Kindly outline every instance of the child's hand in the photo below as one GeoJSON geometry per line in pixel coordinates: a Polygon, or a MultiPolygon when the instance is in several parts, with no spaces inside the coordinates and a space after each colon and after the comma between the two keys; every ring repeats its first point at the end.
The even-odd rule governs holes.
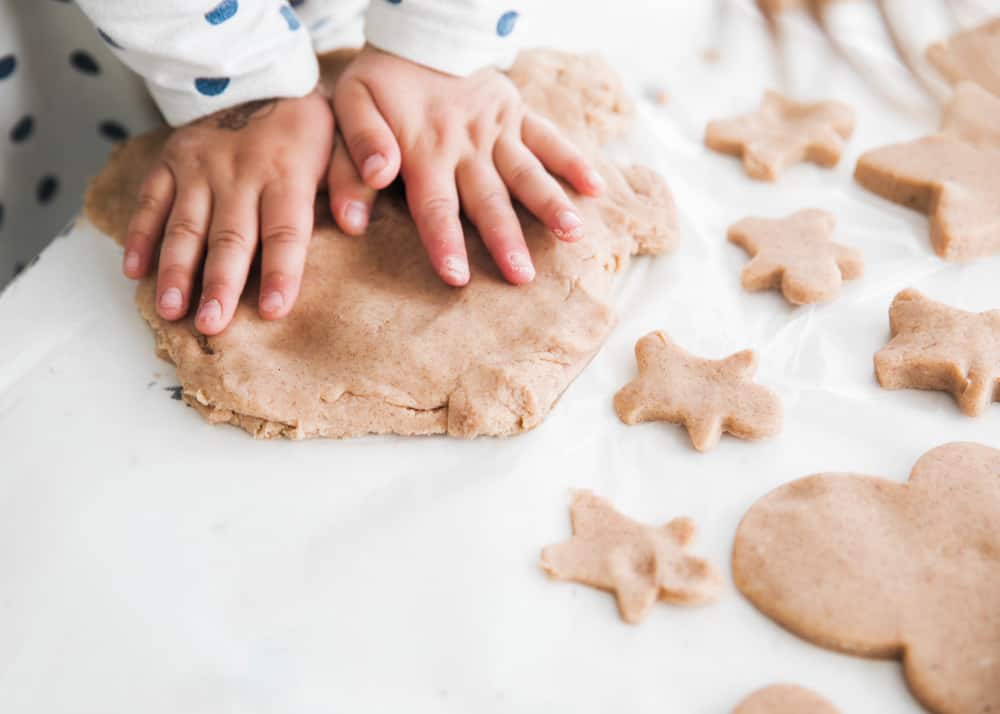
{"type": "Polygon", "coordinates": [[[348,151],[335,150],[330,169],[329,182],[332,213],[345,231],[356,232],[345,218],[347,207],[366,206],[370,198],[357,186],[357,173],[372,190],[387,187],[401,170],[405,182],[408,204],[434,269],[447,284],[458,286],[468,283],[469,269],[459,215],[459,205],[477,228],[505,278],[514,284],[529,282],[535,271],[507,190],[562,240],[573,241],[583,236],[582,222],[558,182],[549,173],[564,177],[579,193],[598,195],[604,182],[554,126],[526,109],[514,85],[495,69],[482,70],[467,78],[449,76],[367,46],[343,73],[334,92],[334,111],[348,151]]]}
{"type": "Polygon", "coordinates": [[[160,240],[156,298],[158,315],[174,321],[188,313],[196,275],[203,266],[202,289],[195,325],[202,334],[215,335],[228,326],[244,287],[259,240],[263,247],[259,309],[265,319],[279,319],[289,312],[298,295],[308,242],[311,237],[317,188],[329,163],[334,124],[329,102],[316,92],[303,98],[253,102],[215,114],[176,130],[166,143],[158,161],[144,180],[127,233],[123,269],[128,278],[141,278],[149,272],[160,240]]]}

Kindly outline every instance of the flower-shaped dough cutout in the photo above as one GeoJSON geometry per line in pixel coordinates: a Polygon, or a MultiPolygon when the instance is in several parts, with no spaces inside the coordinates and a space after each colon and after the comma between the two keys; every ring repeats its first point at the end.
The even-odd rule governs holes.
{"type": "Polygon", "coordinates": [[[799,686],[787,684],[778,684],[765,687],[749,695],[733,710],[733,714],[841,714],[838,710],[826,699],[811,691],[799,686]]]}
{"type": "Polygon", "coordinates": [[[927,58],[950,82],[955,83],[964,80],[971,80],[1000,97],[1000,18],[995,18],[973,28],[959,32],[941,42],[931,45],[927,50],[927,58]]]}
{"type": "Polygon", "coordinates": [[[860,251],[833,241],[832,237],[836,223],[834,216],[824,210],[806,209],[780,219],[748,217],[729,227],[728,236],[729,241],[744,248],[753,258],[741,271],[741,283],[749,292],[780,288],[786,299],[793,304],[808,304],[832,300],[839,294],[843,281],[860,277],[865,269],[860,251]]]}
{"type": "Polygon", "coordinates": [[[744,350],[719,360],[705,359],[691,354],[674,344],[664,332],[656,331],[645,336],[636,343],[635,352],[640,376],[619,391],[614,398],[614,407],[621,421],[630,425],[647,421],[658,420],[685,425],[694,448],[703,453],[716,445],[725,431],[741,439],[761,439],[777,434],[781,429],[783,414],[779,398],[770,390],[752,381],[757,365],[757,354],[751,350],[744,350]]]}
{"type": "Polygon", "coordinates": [[[887,389],[917,389],[950,391],[964,414],[971,416],[983,415],[992,401],[1000,401],[1000,310],[972,313],[931,300],[915,290],[907,289],[896,295],[890,308],[891,339],[887,346],[875,354],[874,361],[876,375],[881,386],[887,389]]]}
{"type": "Polygon", "coordinates": [[[783,485],[755,503],[741,521],[733,546],[732,571],[735,584],[758,610],[792,632],[820,646],[864,657],[901,658],[910,690],[928,710],[941,714],[983,714],[1000,712],[1000,526],[1000,450],[973,443],[951,443],[930,450],[917,461],[906,484],[875,477],[850,474],[817,474],[783,485]]]}
{"type": "Polygon", "coordinates": [[[688,518],[676,518],[658,528],[639,523],[617,512],[609,502],[588,491],[576,491],[571,506],[572,539],[545,547],[541,554],[541,567],[550,575],[558,579],[575,581],[615,593],[622,620],[634,624],[641,622],[657,600],[686,605],[705,603],[716,599],[722,587],[722,575],[708,561],[688,554],[687,548],[696,533],[694,523],[688,518]]]}
{"type": "Polygon", "coordinates": [[[710,121],[706,128],[705,142],[709,149],[722,153],[742,157],[746,173],[753,179],[775,181],[784,168],[805,160],[826,167],[832,167],[839,161],[845,141],[853,133],[855,121],[853,110],[844,103],[833,101],[806,103],[797,102],[773,91],[767,91],[758,110],[732,118],[710,121]]]}
{"type": "Polygon", "coordinates": [[[928,214],[930,221],[930,239],[935,252],[946,261],[966,261],[1000,252],[1000,174],[996,171],[1000,163],[1000,147],[973,144],[957,136],[933,135],[915,141],[887,146],[868,151],[859,158],[855,171],[855,180],[868,190],[889,200],[928,214]]]}

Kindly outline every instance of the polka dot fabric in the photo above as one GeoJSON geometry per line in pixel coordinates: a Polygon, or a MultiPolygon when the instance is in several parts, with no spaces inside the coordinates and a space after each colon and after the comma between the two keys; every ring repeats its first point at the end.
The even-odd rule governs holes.
{"type": "Polygon", "coordinates": [[[29,269],[40,252],[76,215],[87,180],[98,171],[116,141],[155,125],[159,120],[139,81],[112,56],[114,45],[95,30],[74,4],[49,0],[0,0],[0,290],[19,272],[29,269]]]}

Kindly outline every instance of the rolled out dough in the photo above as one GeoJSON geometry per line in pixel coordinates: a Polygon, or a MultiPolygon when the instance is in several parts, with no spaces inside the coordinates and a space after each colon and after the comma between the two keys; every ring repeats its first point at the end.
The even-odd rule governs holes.
{"type": "MultiPolygon", "coordinates": [[[[444,433],[462,437],[515,434],[537,426],[600,347],[615,322],[612,296],[615,278],[627,268],[631,255],[663,253],[678,242],[674,206],[668,189],[658,176],[642,166],[614,167],[599,157],[600,146],[625,134],[632,120],[633,108],[615,75],[599,58],[535,50],[522,56],[510,73],[529,105],[559,125],[598,165],[610,188],[600,200],[572,196],[586,225],[586,238],[575,244],[562,243],[523,210],[519,213],[538,274],[532,284],[516,287],[505,283],[471,226],[465,225],[472,276],[467,288],[448,288],[431,270],[399,188],[384,191],[377,201],[366,237],[350,238],[335,229],[323,198],[317,202],[317,221],[298,303],[286,319],[269,323],[257,317],[257,279],[253,276],[229,329],[209,339],[198,334],[190,318],[168,323],[154,313],[155,278],[140,281],[137,292],[138,309],[154,330],[159,353],[175,365],[185,400],[212,422],[233,423],[257,437],[346,437],[371,433],[420,434],[444,433]]],[[[91,185],[84,207],[92,223],[121,243],[137,186],[168,133],[161,129],[125,143],[91,185]]],[[[328,91],[345,57],[322,57],[324,86],[328,91]]]]}

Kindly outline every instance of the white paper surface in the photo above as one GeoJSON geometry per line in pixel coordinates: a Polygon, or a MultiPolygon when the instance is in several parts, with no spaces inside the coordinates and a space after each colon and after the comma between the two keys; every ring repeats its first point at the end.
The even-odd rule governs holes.
{"type": "MultiPolygon", "coordinates": [[[[772,81],[759,24],[744,7],[728,29],[733,46],[715,66],[699,59],[710,28],[708,11],[617,2],[616,16],[644,41],[608,31],[611,9],[556,3],[589,30],[572,36],[570,45],[602,45],[639,86],[660,81],[672,98],[665,109],[645,108],[657,134],[640,142],[646,160],[667,177],[680,210],[683,241],[676,255],[638,262],[621,284],[618,326],[602,350],[537,431],[507,440],[368,438],[348,441],[256,442],[235,428],[211,426],[170,395],[174,370],[154,356],[152,335],[134,310],[133,288],[119,273],[120,250],[85,224],[54,244],[0,299],[0,703],[4,712],[284,713],[293,712],[667,712],[725,714],[751,689],[779,680],[814,687],[848,713],[902,714],[921,711],[904,686],[900,665],[838,655],[800,641],[761,616],[728,584],[728,559],[736,524],[752,502],[777,485],[816,471],[855,471],[903,480],[920,453],[949,440],[972,440],[1000,447],[1000,404],[978,419],[964,417],[947,394],[880,391],[872,373],[872,354],[888,340],[887,309],[895,292],[910,285],[953,306],[974,310],[1000,307],[1000,257],[963,266],[943,263],[929,251],[926,218],[865,193],[849,179],[858,153],[870,147],[915,136],[933,125],[933,116],[908,121],[892,113],[820,51],[814,69],[799,61],[814,95],[847,99],[858,110],[859,130],[836,171],[797,166],[777,186],[747,181],[737,161],[705,151],[700,138],[708,118],[748,109],[772,81]],[[581,586],[548,581],[536,564],[540,547],[569,536],[567,499],[572,488],[592,488],[638,519],[653,523],[686,513],[701,527],[694,549],[727,571],[727,590],[719,603],[695,610],[659,605],[639,628],[620,622],[612,596],[581,586]],[[718,357],[752,345],[760,351],[759,381],[779,391],[787,414],[782,435],[750,444],[728,437],[708,455],[694,452],[682,428],[662,423],[624,427],[610,408],[613,393],[634,376],[633,343],[652,329],[664,329],[691,352],[718,357]],[[813,205],[838,217],[837,239],[864,251],[868,271],[829,306],[792,308],[776,293],[746,294],[738,286],[745,253],[725,241],[726,226],[747,214],[778,216],[813,205]]],[[[819,38],[800,28],[800,47],[816,46],[819,38]]]]}

